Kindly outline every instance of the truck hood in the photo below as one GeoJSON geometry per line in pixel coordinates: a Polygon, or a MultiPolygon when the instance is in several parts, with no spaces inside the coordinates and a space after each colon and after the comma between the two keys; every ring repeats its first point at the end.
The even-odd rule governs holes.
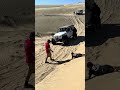
{"type": "Polygon", "coordinates": [[[55,36],[61,36],[67,33],[66,32],[66,31],[62,32],[59,32],[54,35],[55,36]]]}

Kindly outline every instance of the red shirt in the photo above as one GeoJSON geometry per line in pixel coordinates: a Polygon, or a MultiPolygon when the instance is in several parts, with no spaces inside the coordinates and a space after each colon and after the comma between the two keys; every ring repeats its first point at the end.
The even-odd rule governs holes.
{"type": "Polygon", "coordinates": [[[46,42],[45,45],[46,53],[49,53],[50,52],[49,48],[50,50],[50,46],[48,42],[46,42]]]}
{"type": "Polygon", "coordinates": [[[33,63],[34,65],[35,61],[35,55],[34,57],[35,51],[35,46],[34,42],[29,39],[25,40],[25,49],[26,59],[26,63],[33,63]]]}

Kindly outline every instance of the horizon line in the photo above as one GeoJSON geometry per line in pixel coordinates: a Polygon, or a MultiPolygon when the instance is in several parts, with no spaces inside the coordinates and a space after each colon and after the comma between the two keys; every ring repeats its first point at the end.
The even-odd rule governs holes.
{"type": "Polygon", "coordinates": [[[81,3],[77,3],[69,4],[35,4],[35,6],[38,5],[69,5],[78,4],[82,4],[86,2],[79,2],[81,3]]]}

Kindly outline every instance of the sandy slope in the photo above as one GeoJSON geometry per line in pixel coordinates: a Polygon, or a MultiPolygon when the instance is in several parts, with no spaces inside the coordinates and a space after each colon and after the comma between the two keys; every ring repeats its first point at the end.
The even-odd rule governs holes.
{"type": "MultiPolygon", "coordinates": [[[[104,64],[108,64],[114,66],[120,66],[120,54],[119,56],[120,50],[120,25],[119,27],[120,20],[119,13],[118,13],[120,9],[119,8],[120,0],[95,0],[98,4],[100,7],[102,11],[101,17],[103,25],[102,24],[102,29],[101,33],[94,35],[94,39],[96,36],[97,44],[95,45],[91,45],[90,47],[86,47],[86,61],[91,61],[95,63],[103,65],[104,64]]],[[[119,77],[120,79],[120,73],[118,72],[119,73],[115,73],[107,74],[102,76],[96,77],[90,80],[86,81],[86,90],[108,90],[120,90],[119,81],[120,83],[119,77]]],[[[87,77],[87,73],[86,74],[86,79],[87,77]]],[[[87,68],[86,71],[87,72],[87,68]]]]}
{"type": "MultiPolygon", "coordinates": [[[[43,6],[45,5],[41,6],[36,6],[38,7],[36,11],[35,9],[35,23],[36,21],[35,26],[35,31],[41,33],[46,33],[44,34],[49,33],[53,33],[57,32],[58,28],[65,25],[73,24],[73,20],[71,19],[72,15],[74,18],[73,12],[79,9],[83,9],[84,8],[84,4],[76,4],[74,5],[61,5],[57,7],[56,5],[48,6],[50,5],[46,6],[47,5],[43,6]],[[49,23],[49,24],[46,23],[50,22],[49,23]],[[43,7],[45,8],[42,8],[43,7]]],[[[85,19],[86,18],[82,18],[85,16],[79,16],[80,19],[83,23],[85,19]]]]}
{"type": "MultiPolygon", "coordinates": [[[[53,14],[49,16],[39,16],[41,15],[36,16],[35,21],[36,21],[35,26],[35,31],[41,33],[42,34],[53,33],[57,32],[59,27],[67,25],[73,24],[73,19],[71,19],[75,16],[74,15],[64,14],[65,15],[61,14],[63,15],[58,15],[58,13],[55,17],[53,14]],[[50,22],[49,23],[49,24],[46,23],[50,22]]],[[[79,19],[84,23],[85,18],[83,17],[85,16],[80,16],[77,18],[81,18],[79,19]]]]}
{"type": "Polygon", "coordinates": [[[35,31],[43,34],[44,32],[44,34],[51,33],[55,33],[58,29],[60,27],[66,25],[72,24],[71,20],[70,20],[69,16],[36,16],[35,20],[36,20],[35,28],[37,28],[34,30],[37,30],[35,31]],[[50,22],[49,23],[49,24],[46,23],[50,22]]]}
{"type": "MultiPolygon", "coordinates": [[[[60,65],[56,67],[56,69],[43,80],[40,83],[36,84],[36,90],[40,90],[38,89],[45,90],[49,90],[47,89],[52,90],[84,90],[85,88],[85,83],[84,79],[85,79],[84,75],[85,71],[85,57],[79,57],[81,58],[74,59],[71,61],[65,64],[60,65]]],[[[82,44],[78,46],[76,53],[85,53],[85,49],[84,44],[82,44]],[[81,48],[82,47],[84,48],[81,48]]],[[[68,59],[71,58],[71,55],[69,55],[68,59]]]]}
{"type": "Polygon", "coordinates": [[[13,16],[17,16],[21,15],[19,16],[23,15],[27,15],[34,14],[34,7],[33,9],[34,5],[34,1],[32,0],[24,0],[26,1],[22,0],[16,2],[16,0],[6,1],[8,0],[3,0],[1,1],[0,2],[0,11],[1,11],[0,15],[2,16],[6,15],[13,16]]]}
{"type": "Polygon", "coordinates": [[[120,2],[120,0],[95,0],[101,8],[102,14],[101,15],[102,21],[103,23],[112,24],[119,24],[120,22],[120,17],[119,19],[120,13],[117,12],[120,12],[120,6],[119,8],[120,2]]]}
{"type": "Polygon", "coordinates": [[[49,5],[47,8],[47,6],[43,8],[36,8],[36,9],[35,12],[36,10],[35,15],[46,14],[71,14],[75,11],[80,9],[84,9],[84,4],[74,4],[76,5],[72,4],[74,5],[62,5],[59,7],[50,7],[49,9],[49,5]]]}
{"type": "MultiPolygon", "coordinates": [[[[46,57],[44,46],[44,44],[47,40],[48,39],[52,38],[48,36],[49,37],[36,38],[36,50],[35,48],[36,54],[36,83],[40,81],[48,74],[50,74],[48,73],[52,71],[50,70],[53,70],[56,65],[52,64],[44,64],[45,60],[45,55],[46,57]]],[[[77,41],[84,38],[78,38],[78,40],[74,41],[74,39],[71,43],[72,46],[63,46],[57,45],[55,46],[51,45],[53,52],[54,50],[53,57],[54,57],[56,61],[62,61],[66,60],[66,58],[69,54],[70,56],[70,53],[75,51],[77,50],[77,46],[80,45],[78,44],[83,42],[79,42],[77,41]]],[[[75,25],[78,30],[78,36],[84,36],[85,32],[84,34],[84,24],[78,19],[80,18],[75,17],[73,18],[71,19],[73,19],[73,23],[77,23],[75,25]]]]}
{"type": "MultiPolygon", "coordinates": [[[[27,73],[27,69],[28,70],[26,63],[25,65],[25,61],[24,44],[24,40],[28,37],[25,35],[29,35],[30,32],[33,31],[34,27],[34,25],[28,24],[24,24],[20,25],[15,28],[10,27],[6,26],[0,26],[0,90],[26,90],[23,87],[25,78],[27,73]]],[[[32,76],[30,82],[34,80],[32,76]]],[[[29,90],[28,88],[27,90],[29,90]]]]}
{"type": "MultiPolygon", "coordinates": [[[[85,52],[84,49],[84,44],[85,46],[84,39],[85,32],[84,27],[84,20],[82,21],[80,17],[78,16],[71,16],[67,17],[71,20],[72,24],[74,24],[78,31],[78,36],[79,36],[77,40],[71,40],[71,42],[70,46],[52,45],[51,46],[52,50],[54,51],[53,55],[53,59],[54,57],[55,61],[64,62],[63,64],[56,64],[56,62],[52,61],[48,61],[51,63],[49,64],[45,64],[44,61],[45,63],[45,58],[46,54],[45,53],[44,44],[47,40],[51,38],[51,36],[44,37],[40,38],[36,38],[36,50],[35,48],[36,56],[36,84],[38,89],[40,89],[41,88],[43,89],[41,90],[46,90],[48,89],[50,84],[45,84],[49,86],[45,88],[47,89],[44,89],[41,87],[44,87],[44,83],[46,83],[47,81],[51,83],[53,82],[50,80],[56,79],[60,79],[60,77],[66,74],[71,74],[69,73],[68,69],[76,69],[75,73],[78,73],[78,77],[82,72],[79,72],[78,66],[80,68],[82,68],[82,66],[79,66],[79,63],[84,64],[84,57],[83,59],[81,58],[82,60],[79,59],[73,60],[67,64],[67,62],[70,58],[71,60],[71,55],[70,57],[71,52],[75,52],[77,51],[77,52],[85,54],[83,53],[85,52]],[[50,76],[52,76],[52,70],[54,74],[53,77],[54,77],[53,79],[49,79],[49,77],[50,76]],[[78,51],[77,50],[79,47],[81,49],[78,51]],[[63,73],[60,72],[63,71],[63,73]],[[79,51],[82,50],[84,51],[79,51]],[[67,70],[68,72],[66,72],[67,70]],[[46,75],[50,75],[48,76],[46,75]],[[63,68],[65,69],[62,69],[63,68]]],[[[76,80],[76,77],[70,78],[73,76],[69,76],[68,79],[69,80],[76,80]]],[[[53,81],[56,88],[56,86],[61,82],[56,81],[56,84],[55,81],[53,81]]],[[[80,79],[78,81],[79,85],[81,80],[82,85],[84,82],[84,80],[80,79]]],[[[73,82],[68,85],[73,85],[71,84],[75,82],[73,82]]],[[[83,64],[83,68],[84,70],[84,66],[83,64]]],[[[53,90],[55,89],[50,88],[53,90]]],[[[66,79],[65,82],[67,81],[66,79]]],[[[78,88],[80,87],[75,87],[78,88]]],[[[82,17],[84,18],[84,16],[82,17]]],[[[61,81],[63,81],[62,79],[61,81]]],[[[77,83],[76,85],[78,85],[77,83]]],[[[57,90],[59,90],[58,88],[57,90]]],[[[61,84],[62,86],[62,83],[61,84]]],[[[73,86],[74,88],[74,85],[73,86]]],[[[66,87],[67,89],[67,86],[66,87]]],[[[83,87],[84,89],[84,86],[83,87]]]]}

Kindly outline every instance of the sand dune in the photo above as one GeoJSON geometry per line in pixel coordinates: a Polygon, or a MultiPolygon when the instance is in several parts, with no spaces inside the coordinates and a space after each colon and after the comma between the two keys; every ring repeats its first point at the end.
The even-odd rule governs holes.
{"type": "MultiPolygon", "coordinates": [[[[82,60],[80,62],[78,58],[75,65],[74,61],[75,63],[75,60],[73,60],[67,64],[67,63],[71,57],[71,52],[76,52],[83,53],[83,55],[85,51],[84,48],[85,43],[84,40],[85,32],[84,27],[84,16],[67,16],[64,22],[65,24],[71,22],[69,23],[74,24],[78,31],[78,39],[76,40],[71,40],[70,46],[52,45],[51,46],[52,50],[54,51],[53,56],[55,60],[56,61],[63,62],[65,63],[61,64],[60,65],[53,61],[48,61],[51,63],[49,64],[45,64],[45,58],[46,54],[45,53],[44,44],[47,40],[48,39],[52,38],[52,36],[41,37],[41,38],[36,37],[36,50],[35,48],[36,56],[36,88],[39,90],[41,88],[43,90],[47,90],[49,88],[50,90],[54,90],[54,89],[49,87],[50,85],[54,85],[57,89],[55,90],[59,90],[57,87],[58,83],[60,83],[61,82],[57,81],[56,80],[61,78],[59,77],[65,74],[65,72],[68,74],[69,74],[69,72],[63,71],[63,73],[61,72],[63,67],[66,71],[68,69],[67,66],[70,67],[72,67],[76,69],[76,74],[77,72],[79,73],[78,76],[80,75],[84,78],[84,75],[80,74],[79,69],[80,68],[82,68],[84,65],[80,67],[79,67],[79,63],[84,63],[84,57],[80,59],[82,60]],[[51,79],[48,78],[53,76],[55,80],[52,84],[52,82],[51,79]],[[77,51],[78,49],[79,47],[81,51],[77,51]],[[52,70],[53,71],[54,75],[51,74],[52,70]],[[47,84],[46,82],[50,82],[51,84],[47,84]],[[48,86],[45,89],[46,84],[48,86]],[[58,68],[59,68],[58,71],[57,68],[58,68]],[[81,19],[82,17],[83,19],[81,19]],[[77,68],[78,66],[79,68],[77,68]],[[56,73],[56,69],[57,71],[56,73]]],[[[53,17],[51,16],[51,19],[48,19],[51,21],[49,21],[51,24],[50,24],[52,27],[52,23],[51,20],[54,20],[52,21],[59,19],[60,17],[53,17]],[[54,18],[56,18],[57,19],[52,19],[54,18]]],[[[55,21],[54,27],[61,25],[61,23],[62,21],[57,23],[57,21],[55,21]]],[[[84,79],[80,79],[80,80],[76,81],[80,84],[79,82],[81,81],[81,85],[85,84],[84,83],[84,79]]],[[[69,81],[71,77],[71,80],[76,80],[76,79],[70,76],[68,76],[68,79],[69,81]]],[[[76,86],[77,89],[75,90],[79,90],[77,85],[76,84],[77,88],[76,86]]],[[[55,11],[56,14],[59,14],[57,10],[57,12],[55,11]]],[[[84,86],[83,86],[81,90],[83,89],[84,90],[84,86]]],[[[66,6],[67,9],[71,9],[70,8],[69,8],[66,6]]],[[[49,14],[53,14],[52,12],[50,13],[49,11],[49,14]]],[[[44,18],[50,18],[45,16],[44,18]]],[[[53,29],[49,28],[51,32],[51,30],[53,29]]],[[[62,14],[66,14],[65,12],[62,14]]],[[[59,11],[60,13],[62,12],[60,11],[59,11]]],[[[61,17],[62,18],[64,18],[65,17],[61,17]]],[[[75,85],[72,86],[75,87],[75,85]]],[[[61,88],[62,90],[64,89],[62,88],[61,88]]],[[[44,9],[43,12],[45,11],[44,9]]],[[[71,10],[69,11],[72,12],[71,10]]],[[[46,23],[47,25],[47,20],[46,23]]],[[[73,83],[75,82],[70,82],[73,83]]],[[[67,90],[67,85],[66,88],[67,90]]],[[[69,85],[71,85],[70,83],[69,85]]],[[[62,86],[62,83],[61,84],[62,86]]]]}
{"type": "MultiPolygon", "coordinates": [[[[25,78],[27,73],[28,68],[26,64],[25,63],[25,59],[24,46],[24,42],[27,37],[27,34],[28,36],[30,32],[34,30],[34,26],[33,23],[25,24],[27,23],[23,21],[23,22],[16,27],[15,28],[7,26],[8,25],[0,25],[0,51],[1,49],[0,54],[0,90],[26,90],[23,87],[25,78]]],[[[30,81],[31,83],[34,80],[32,75],[32,77],[30,81]]]]}
{"type": "MultiPolygon", "coordinates": [[[[95,63],[103,65],[106,64],[114,66],[120,66],[120,62],[119,60],[120,56],[118,55],[120,52],[120,29],[119,25],[120,21],[119,13],[118,13],[120,9],[119,8],[120,0],[95,0],[98,4],[100,7],[102,12],[101,16],[102,22],[102,30],[98,33],[94,33],[94,37],[93,35],[90,36],[94,38],[95,39],[91,41],[91,44],[89,47],[86,47],[86,61],[91,61],[95,63]],[[92,44],[93,41],[94,44],[92,44]]],[[[86,81],[86,90],[107,90],[105,89],[112,90],[118,90],[120,89],[119,82],[119,73],[110,73],[112,74],[108,74],[93,78],[93,79],[86,81]]],[[[87,68],[86,67],[86,72],[87,72],[87,68]]],[[[86,74],[86,79],[87,77],[87,73],[86,74]]]]}
{"type": "MultiPolygon", "coordinates": [[[[45,58],[46,53],[45,55],[44,45],[45,41],[48,41],[46,40],[52,38],[48,36],[49,37],[37,38],[36,39],[36,69],[39,69],[36,71],[36,76],[37,74],[36,79],[36,81],[39,81],[39,79],[37,79],[37,77],[40,77],[43,73],[42,74],[42,70],[43,72],[47,70],[42,69],[43,68],[44,68],[44,66],[40,64],[44,64],[45,58]],[[40,67],[41,65],[42,67],[40,67]],[[40,68],[41,68],[40,70],[39,68],[40,68]],[[37,75],[38,74],[40,75],[37,75]]],[[[72,41],[71,44],[72,46],[67,47],[61,46],[57,45],[59,46],[52,46],[53,51],[55,51],[55,55],[53,52],[53,58],[54,56],[56,60],[61,60],[66,58],[71,52],[76,50],[78,45],[79,45],[79,42],[77,46],[77,43],[76,44],[77,40],[76,41],[72,41]],[[72,45],[74,42],[76,45],[72,45]]],[[[75,16],[73,19],[74,24],[75,22],[76,24],[75,25],[78,30],[78,36],[84,36],[85,34],[84,29],[84,25],[78,18],[79,22],[77,20],[75,16]],[[82,24],[79,24],[80,23],[82,24]]],[[[56,65],[49,65],[51,67],[56,65]]],[[[46,68],[47,69],[50,67],[46,68]]],[[[46,64],[45,65],[46,67],[46,64]]]]}
{"type": "Polygon", "coordinates": [[[48,8],[47,7],[41,8],[36,8],[36,9],[35,12],[36,10],[35,15],[44,14],[73,14],[73,12],[79,9],[84,9],[84,4],[77,4],[75,5],[66,5],[58,7],[54,7],[48,8]]]}
{"type": "Polygon", "coordinates": [[[101,6],[102,15],[101,13],[102,22],[106,24],[119,24],[120,22],[120,17],[119,19],[120,13],[118,13],[120,10],[120,6],[119,8],[120,2],[120,0],[104,0],[98,1],[100,0],[95,0],[98,4],[100,8],[101,6]]]}
{"type": "Polygon", "coordinates": [[[16,0],[6,1],[8,0],[1,0],[0,3],[0,12],[1,10],[0,16],[8,15],[9,16],[13,16],[26,15],[34,14],[34,7],[33,9],[34,5],[34,1],[32,0],[20,0],[16,2],[16,0]]]}
{"type": "MultiPolygon", "coordinates": [[[[74,90],[72,89],[79,90],[84,90],[85,88],[85,83],[84,79],[85,79],[84,75],[85,71],[85,57],[82,57],[75,59],[67,63],[57,66],[56,69],[43,80],[40,83],[36,84],[36,90],[39,90],[41,87],[41,90],[49,90],[47,89],[52,90],[74,90]],[[81,78],[78,78],[79,77],[81,78]]],[[[76,53],[79,53],[81,50],[81,53],[85,53],[85,50],[84,44],[80,44],[78,48],[77,49],[76,53]],[[80,48],[83,47],[84,47],[84,48],[80,48]]],[[[72,57],[69,55],[68,59],[69,59],[72,57]]]]}
{"type": "MultiPolygon", "coordinates": [[[[57,32],[59,27],[67,25],[73,24],[73,20],[70,18],[74,18],[73,14],[72,16],[63,15],[65,16],[54,16],[50,15],[52,16],[36,16],[36,20],[35,18],[36,22],[35,27],[36,28],[36,32],[43,33],[41,34],[53,33],[57,32]],[[46,23],[50,22],[49,23],[49,24],[46,23]]],[[[79,16],[77,17],[81,19],[80,20],[84,23],[84,16],[79,16]]]]}

